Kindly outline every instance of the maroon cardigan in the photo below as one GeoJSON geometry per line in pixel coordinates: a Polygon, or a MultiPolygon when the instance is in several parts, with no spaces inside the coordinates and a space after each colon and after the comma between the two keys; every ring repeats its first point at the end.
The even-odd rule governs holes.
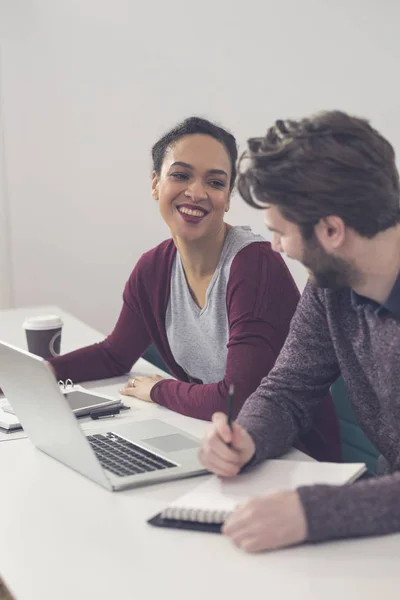
{"type": "MultiPolygon", "coordinates": [[[[226,411],[226,400],[229,383],[235,383],[235,410],[236,416],[245,401],[254,391],[273,366],[286,338],[299,298],[298,290],[281,256],[271,250],[269,242],[255,242],[242,249],[233,260],[227,287],[226,302],[229,326],[228,353],[224,380],[209,384],[192,381],[174,359],[169,346],[165,326],[165,317],[169,298],[171,271],[177,249],[170,238],[143,255],[133,271],[125,287],[121,312],[114,330],[103,342],[89,346],[51,360],[59,380],[70,378],[75,381],[102,379],[128,373],[150,344],[154,343],[167,366],[177,380],[163,380],[153,387],[151,397],[153,401],[174,411],[200,419],[209,420],[215,411],[226,411]]],[[[305,451],[320,459],[335,460],[340,458],[338,425],[331,397],[316,412],[314,429],[303,438],[305,451]]]]}

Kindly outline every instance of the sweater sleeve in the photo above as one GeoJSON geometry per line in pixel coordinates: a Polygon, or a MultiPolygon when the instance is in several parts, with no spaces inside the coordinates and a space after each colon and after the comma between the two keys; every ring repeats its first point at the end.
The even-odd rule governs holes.
{"type": "Polygon", "coordinates": [[[339,367],[331,339],[323,301],[319,295],[324,293],[307,284],[291,324],[289,335],[274,368],[248,400],[245,404],[237,420],[252,436],[256,446],[256,452],[252,463],[279,456],[290,449],[297,438],[311,429],[315,415],[329,395],[329,388],[339,375],[339,367]]]}
{"type": "Polygon", "coordinates": [[[149,346],[151,339],[139,310],[137,288],[141,261],[139,261],[127,283],[123,295],[123,306],[113,332],[103,341],[57,357],[49,361],[55,369],[57,378],[65,380],[69,378],[76,382],[114,377],[122,375],[130,371],[132,366],[149,346]]]}
{"type": "Polygon", "coordinates": [[[292,278],[282,258],[271,250],[268,243],[257,242],[249,245],[238,253],[232,263],[226,296],[229,330],[228,350],[225,374],[223,380],[210,384],[200,384],[166,380],[160,382],[153,387],[151,397],[153,401],[172,410],[201,419],[210,420],[214,412],[219,411],[227,412],[226,400],[230,382],[235,384],[235,415],[237,415],[245,400],[257,387],[262,379],[272,368],[288,333],[290,322],[297,305],[299,294],[292,278]]]}
{"type": "Polygon", "coordinates": [[[391,533],[400,532],[400,472],[390,475],[372,478],[344,486],[332,486],[320,485],[300,487],[298,491],[305,511],[308,527],[308,541],[315,542],[338,538],[382,535],[391,533]]]}

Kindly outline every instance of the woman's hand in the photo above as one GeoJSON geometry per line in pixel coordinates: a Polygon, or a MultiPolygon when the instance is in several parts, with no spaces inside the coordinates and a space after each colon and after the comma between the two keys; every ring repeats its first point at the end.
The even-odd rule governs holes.
{"type": "Polygon", "coordinates": [[[155,384],[165,379],[164,377],[157,375],[151,376],[138,376],[134,378],[129,379],[125,387],[120,390],[120,394],[134,397],[147,402],[152,402],[151,397],[151,391],[155,384]]]}

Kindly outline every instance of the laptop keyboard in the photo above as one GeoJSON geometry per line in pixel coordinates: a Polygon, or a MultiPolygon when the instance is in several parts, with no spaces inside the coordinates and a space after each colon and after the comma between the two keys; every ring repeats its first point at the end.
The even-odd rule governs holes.
{"type": "Polygon", "coordinates": [[[105,434],[97,434],[86,436],[99,461],[104,468],[121,477],[165,469],[178,466],[172,463],[113,433],[109,432],[105,434]]]}

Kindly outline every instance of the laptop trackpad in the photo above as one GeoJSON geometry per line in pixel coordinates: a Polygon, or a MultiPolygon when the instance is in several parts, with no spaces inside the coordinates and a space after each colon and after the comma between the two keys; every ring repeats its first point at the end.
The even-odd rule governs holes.
{"type": "Polygon", "coordinates": [[[179,434],[171,434],[167,435],[149,438],[142,438],[142,441],[151,446],[161,451],[167,453],[196,448],[200,445],[197,442],[183,435],[179,434]]]}

